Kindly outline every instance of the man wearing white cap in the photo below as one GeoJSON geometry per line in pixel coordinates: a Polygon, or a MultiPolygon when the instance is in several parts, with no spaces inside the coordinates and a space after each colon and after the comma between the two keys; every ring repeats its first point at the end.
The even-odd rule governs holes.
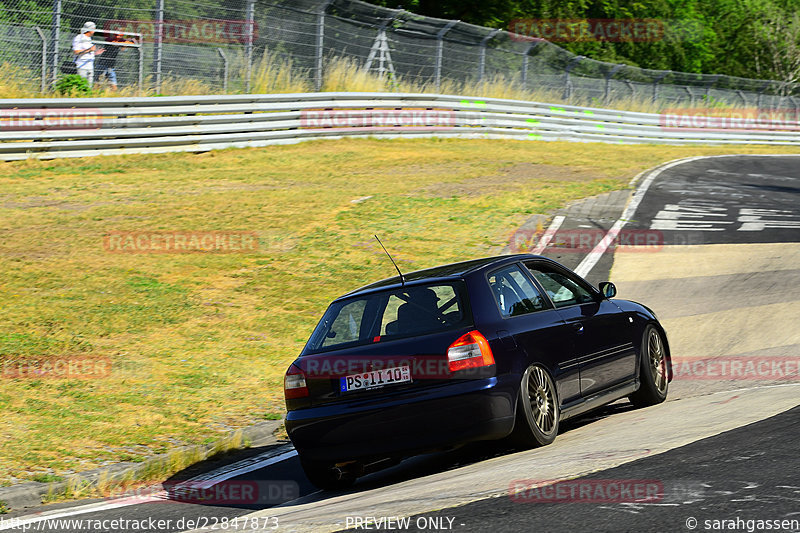
{"type": "Polygon", "coordinates": [[[91,39],[95,32],[96,26],[94,22],[88,21],[83,26],[80,34],[73,39],[72,46],[75,56],[74,60],[76,65],[77,71],[80,76],[86,79],[91,87],[93,83],[94,73],[94,60],[96,55],[101,55],[105,49],[99,49],[93,44],[91,39]]]}

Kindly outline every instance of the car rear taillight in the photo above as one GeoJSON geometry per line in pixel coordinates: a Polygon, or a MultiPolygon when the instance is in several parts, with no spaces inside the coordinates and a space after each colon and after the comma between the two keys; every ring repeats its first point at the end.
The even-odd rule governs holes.
{"type": "Polygon", "coordinates": [[[287,371],[284,380],[284,384],[285,398],[288,399],[307,397],[309,394],[306,381],[305,376],[301,369],[292,364],[287,371]]]}
{"type": "Polygon", "coordinates": [[[495,360],[487,339],[479,331],[471,331],[462,336],[450,345],[447,352],[450,372],[464,369],[495,365],[495,360]]]}

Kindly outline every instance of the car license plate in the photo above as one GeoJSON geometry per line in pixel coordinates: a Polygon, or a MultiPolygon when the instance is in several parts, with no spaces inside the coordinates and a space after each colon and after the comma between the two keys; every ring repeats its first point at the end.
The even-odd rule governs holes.
{"type": "Polygon", "coordinates": [[[358,390],[367,390],[393,384],[412,382],[409,366],[401,366],[399,367],[369,371],[340,378],[340,392],[348,392],[358,390]]]}

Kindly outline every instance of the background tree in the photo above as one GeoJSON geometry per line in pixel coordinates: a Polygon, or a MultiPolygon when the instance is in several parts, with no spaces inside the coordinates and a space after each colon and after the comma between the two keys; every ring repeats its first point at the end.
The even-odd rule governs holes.
{"type": "Polygon", "coordinates": [[[651,42],[562,42],[556,43],[574,53],[599,60],[624,63],[652,69],[667,69],[684,72],[722,74],[753,78],[776,79],[789,83],[798,81],[800,71],[800,0],[663,0],[623,2],[619,0],[501,0],[490,2],[474,0],[372,0],[371,3],[394,8],[400,7],[419,14],[442,18],[453,18],[474,24],[507,29],[514,18],[559,19],[658,19],[664,22],[666,29],[663,39],[651,42]]]}

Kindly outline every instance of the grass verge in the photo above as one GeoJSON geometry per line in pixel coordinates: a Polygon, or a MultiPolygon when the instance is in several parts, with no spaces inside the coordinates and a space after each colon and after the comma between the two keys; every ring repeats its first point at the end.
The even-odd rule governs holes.
{"type": "MultiPolygon", "coordinates": [[[[241,431],[237,430],[227,437],[216,441],[214,445],[208,448],[198,445],[184,447],[150,459],[139,468],[128,470],[123,476],[111,477],[102,472],[96,480],[85,479],[77,475],[72,475],[63,483],[51,484],[50,489],[42,499],[43,503],[51,503],[82,498],[97,497],[113,498],[119,497],[134,488],[162,481],[201,461],[218,458],[234,450],[239,450],[250,446],[250,442],[244,438],[241,431]]],[[[60,479],[51,481],[63,481],[60,479]]]]}
{"type": "MultiPolygon", "coordinates": [[[[371,234],[379,233],[403,269],[410,270],[487,255],[504,245],[514,229],[533,213],[544,213],[579,198],[625,187],[632,176],[665,160],[692,155],[789,152],[787,148],[630,146],[582,143],[487,140],[397,140],[347,139],[200,154],[170,154],[47,161],[31,160],[0,165],[0,322],[0,363],[57,362],[76,357],[109,361],[110,372],[89,379],[21,378],[8,374],[0,364],[0,485],[48,475],[63,476],[117,461],[136,461],[186,445],[207,444],[237,428],[274,417],[283,411],[282,376],[330,300],[348,290],[394,273],[371,234]],[[250,253],[119,254],[105,251],[103,236],[112,231],[255,231],[260,249],[250,253]]],[[[157,478],[169,470],[160,469],[150,477],[157,478]]]]}

